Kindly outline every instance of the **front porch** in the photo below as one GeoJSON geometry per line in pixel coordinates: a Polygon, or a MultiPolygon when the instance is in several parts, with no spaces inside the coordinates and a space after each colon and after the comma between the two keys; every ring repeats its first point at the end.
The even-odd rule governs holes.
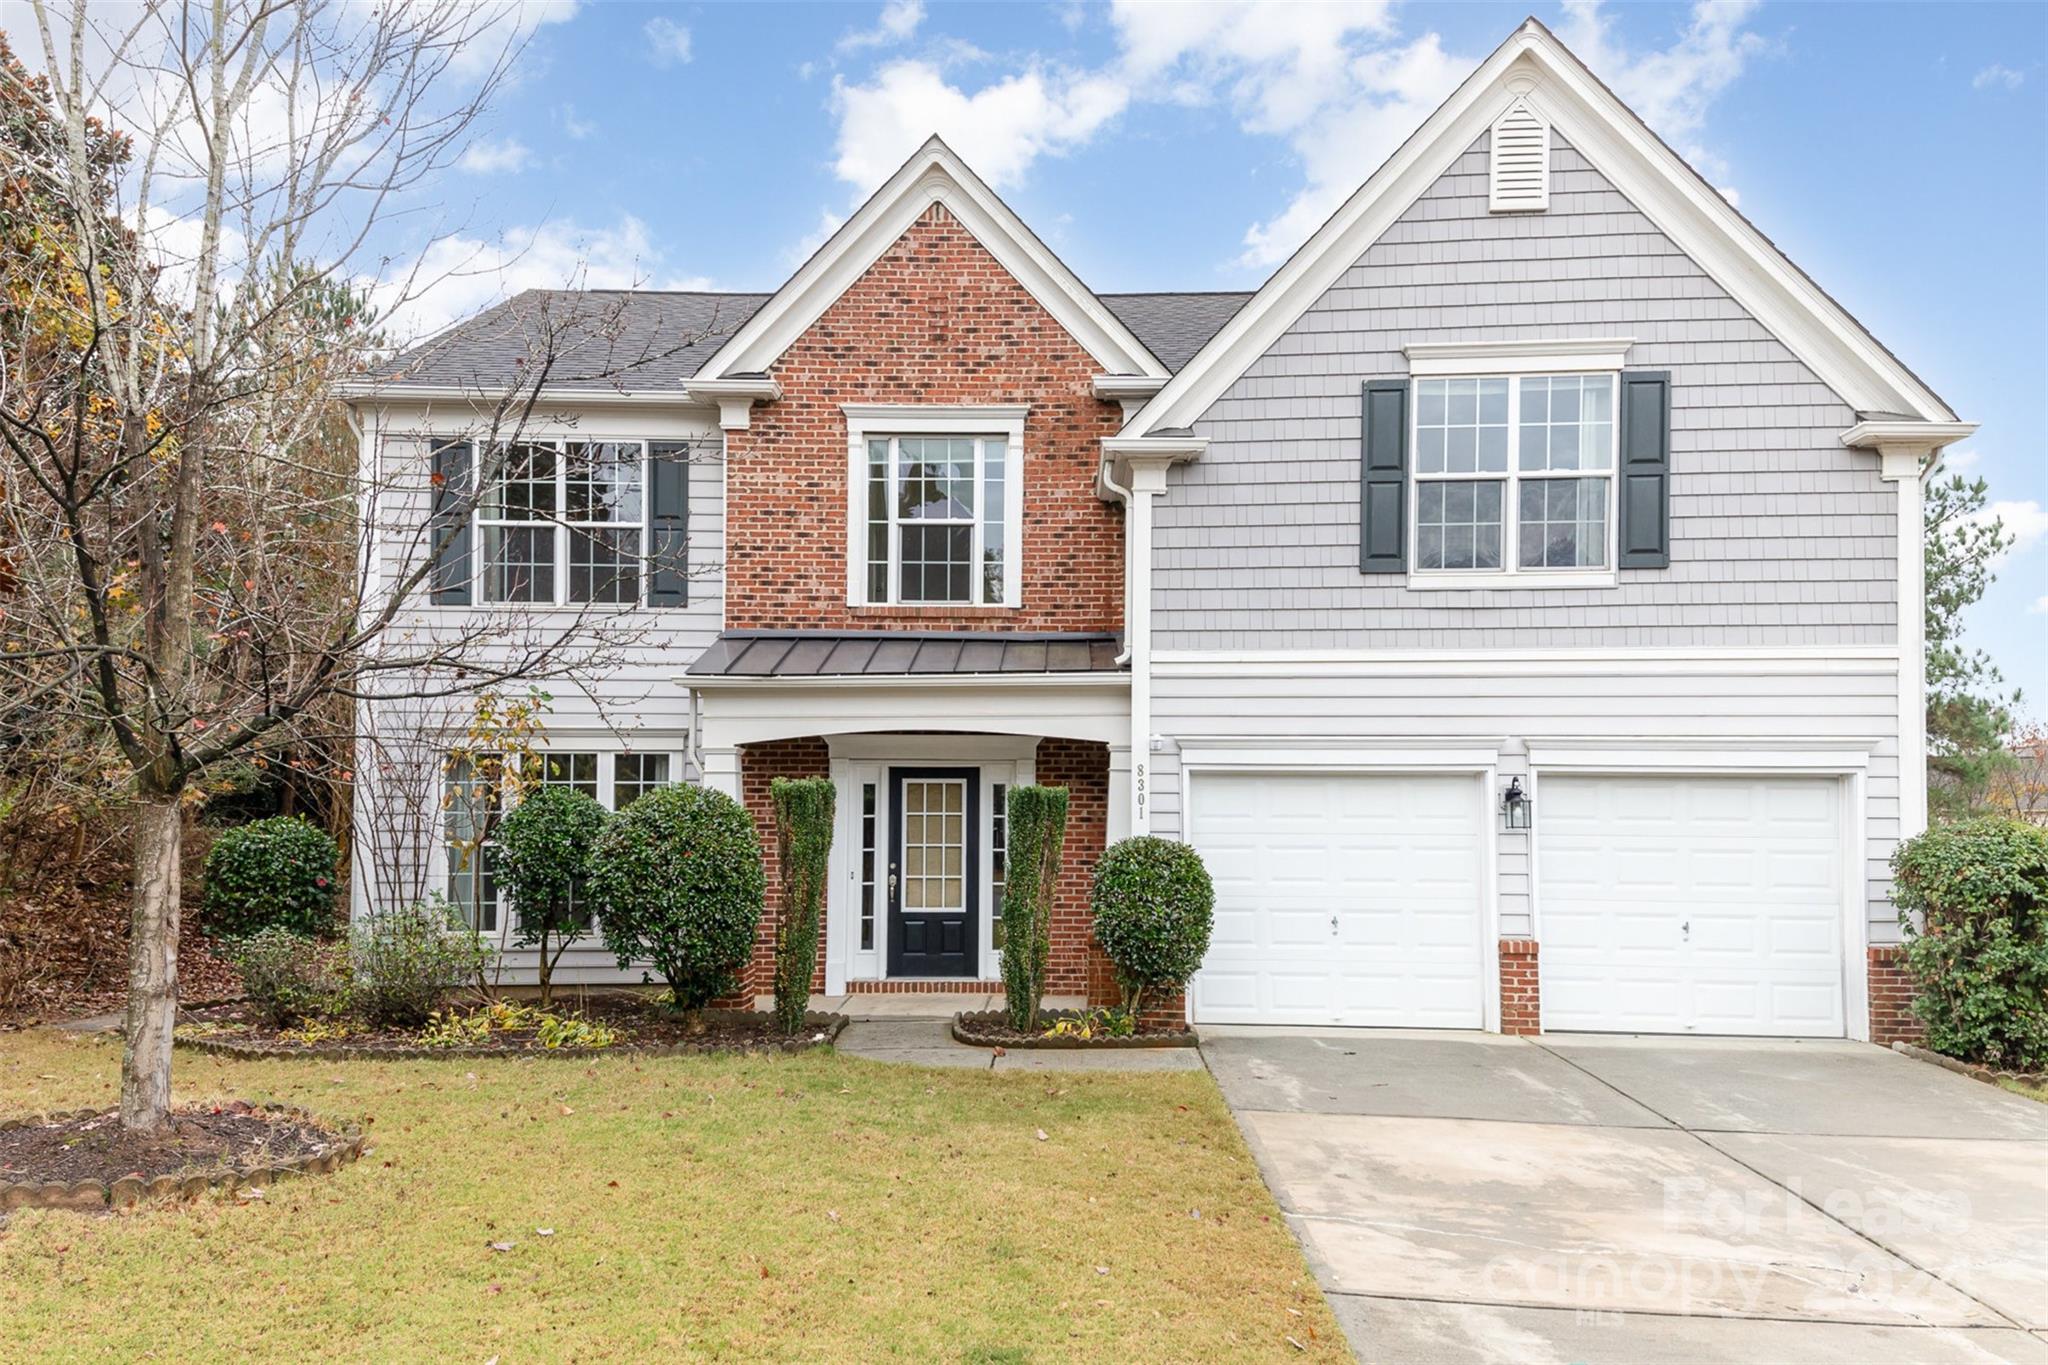
{"type": "Polygon", "coordinates": [[[1127,679],[1106,636],[1078,645],[1036,639],[1037,668],[1017,668],[1015,639],[935,635],[893,640],[913,646],[889,672],[817,673],[820,662],[850,652],[819,637],[798,637],[782,657],[806,651],[806,671],[794,675],[759,661],[761,636],[746,637],[747,651],[715,652],[685,680],[702,691],[701,745],[703,781],[742,799],[761,829],[769,892],[753,955],[733,1003],[749,1004],[772,993],[780,879],[770,787],[775,778],[827,778],[835,784],[837,819],[813,990],[865,1003],[910,996],[946,997],[950,1013],[984,1008],[1000,993],[1007,796],[1018,785],[1064,786],[1071,794],[1063,864],[1053,910],[1047,993],[1061,1004],[1110,1004],[1116,994],[1106,961],[1093,943],[1090,886],[1094,865],[1107,844],[1129,833],[1131,777],[1127,679]],[[989,671],[918,673],[926,653],[942,651],[955,667],[976,657],[975,646],[987,646],[989,671]],[[758,664],[763,674],[725,671],[758,664]]]}

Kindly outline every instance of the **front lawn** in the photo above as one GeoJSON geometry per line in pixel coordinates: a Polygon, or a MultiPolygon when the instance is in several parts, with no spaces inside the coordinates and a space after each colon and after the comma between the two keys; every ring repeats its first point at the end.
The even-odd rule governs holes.
{"type": "MultiPolygon", "coordinates": [[[[259,1201],[210,1200],[110,1216],[21,1211],[0,1229],[0,1313],[11,1358],[69,1360],[269,1358],[472,1361],[726,1359],[1021,1361],[1347,1358],[1342,1339],[1206,1073],[1026,1075],[924,1070],[814,1052],[790,1057],[374,1062],[236,1061],[179,1053],[179,1099],[225,1096],[289,1102],[365,1123],[375,1150],[337,1175],[277,1185],[259,1201]]],[[[0,1035],[0,1115],[114,1101],[119,1042],[35,1032],[0,1035]]]]}

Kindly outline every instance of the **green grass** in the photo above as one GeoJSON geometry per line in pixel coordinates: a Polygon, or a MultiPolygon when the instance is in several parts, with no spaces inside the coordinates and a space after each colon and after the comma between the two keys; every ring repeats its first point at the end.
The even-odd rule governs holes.
{"type": "Polygon", "coordinates": [[[2048,1103],[2048,1086],[2027,1081],[2002,1078],[1998,1083],[2004,1088],[2040,1103],[2048,1103]]]}
{"type": "MultiPolygon", "coordinates": [[[[235,1061],[178,1053],[178,1096],[286,1101],[366,1124],[374,1150],[339,1174],[277,1185],[258,1203],[220,1197],[105,1216],[24,1210],[0,1228],[0,1353],[19,1360],[274,1359],[487,1361],[692,1359],[1009,1362],[1347,1358],[1340,1335],[1206,1073],[1026,1075],[923,1070],[825,1054],[747,1059],[461,1060],[404,1063],[235,1061]]],[[[0,1115],[112,1102],[117,1092],[118,1043],[39,1032],[0,1036],[0,1115]]]]}

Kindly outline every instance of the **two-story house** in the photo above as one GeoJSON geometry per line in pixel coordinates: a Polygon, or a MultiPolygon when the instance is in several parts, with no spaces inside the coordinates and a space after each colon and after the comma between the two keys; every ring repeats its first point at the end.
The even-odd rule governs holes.
{"type": "MultiPolygon", "coordinates": [[[[1053,990],[1104,998],[1109,986],[1089,934],[1087,876],[1105,841],[1142,831],[1190,840],[1206,857],[1219,889],[1214,945],[1184,1007],[1199,1022],[1890,1037],[1905,1027],[1886,859],[1924,820],[1920,479],[1967,425],[1532,20],[1514,35],[1255,293],[1095,295],[940,141],[929,142],[773,295],[526,293],[402,358],[358,396],[376,542],[440,555],[409,609],[411,628],[513,655],[598,619],[639,633],[593,649],[579,687],[558,686],[544,732],[548,772],[616,806],[660,781],[705,781],[744,799],[766,830],[772,776],[830,776],[841,812],[817,982],[826,992],[992,988],[1008,786],[1064,784],[1074,804],[1054,942],[1053,990]],[[533,399],[517,450],[492,445],[506,391],[533,399]]],[[[448,851],[479,818],[439,759],[463,713],[369,707],[356,910],[401,893],[362,850],[381,837],[391,866],[500,922],[476,868],[448,851]]],[[[572,980],[632,980],[593,944],[571,957],[572,980]]],[[[773,901],[747,990],[769,989],[773,901]]]]}

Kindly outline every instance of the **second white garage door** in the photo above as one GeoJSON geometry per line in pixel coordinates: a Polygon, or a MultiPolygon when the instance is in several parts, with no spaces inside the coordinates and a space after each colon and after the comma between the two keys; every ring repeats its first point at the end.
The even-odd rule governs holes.
{"type": "Polygon", "coordinates": [[[1541,1001],[1544,1029],[1785,1036],[1843,1035],[1844,898],[1843,800],[1838,781],[1828,777],[1542,776],[1536,802],[1541,1001]]]}
{"type": "Polygon", "coordinates": [[[1211,948],[1195,983],[1192,1002],[1196,1022],[1314,1024],[1479,1028],[1483,1022],[1484,953],[1482,792],[1478,776],[1200,773],[1192,777],[1189,791],[1191,836],[1213,876],[1217,897],[1211,948]]]}

